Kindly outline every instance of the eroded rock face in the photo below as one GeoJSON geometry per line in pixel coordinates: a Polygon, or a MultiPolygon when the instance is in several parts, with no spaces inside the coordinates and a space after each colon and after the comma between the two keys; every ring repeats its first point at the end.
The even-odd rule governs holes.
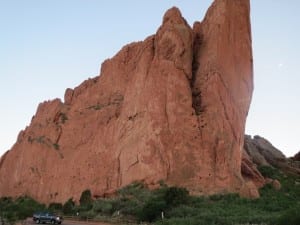
{"type": "Polygon", "coordinates": [[[246,150],[244,150],[242,156],[241,172],[243,177],[245,181],[249,182],[253,182],[257,188],[259,188],[265,185],[265,179],[260,173],[257,168],[257,165],[253,163],[253,162],[248,154],[246,150]]]}
{"type": "Polygon", "coordinates": [[[20,133],[17,143],[0,161],[0,196],[29,195],[43,202],[63,202],[70,198],[78,199],[82,191],[88,188],[97,196],[105,195],[134,181],[142,181],[150,186],[154,186],[162,180],[167,184],[185,187],[195,194],[207,194],[233,192],[256,195],[254,183],[244,181],[241,175],[241,159],[244,137],[244,128],[253,88],[251,37],[249,15],[249,0],[232,1],[226,0],[215,0],[202,23],[196,22],[192,30],[176,7],[167,11],[163,18],[163,22],[157,33],[141,42],[129,44],[113,57],[102,64],[100,75],[85,81],[76,88],[66,90],[64,103],[57,99],[40,105],[28,128],[20,133]]]}
{"type": "Polygon", "coordinates": [[[244,131],[245,121],[251,99],[253,87],[252,61],[251,40],[251,31],[249,17],[249,1],[244,1],[216,0],[208,11],[202,23],[194,23],[194,29],[195,37],[194,52],[195,56],[193,64],[194,74],[192,81],[193,104],[197,116],[201,138],[200,145],[203,156],[201,158],[206,160],[201,171],[211,171],[204,175],[208,185],[207,189],[213,190],[219,192],[225,189],[227,191],[237,191],[241,185],[242,181],[240,173],[242,148],[244,139],[244,131]],[[211,178],[206,175],[211,173],[211,178]]]}
{"type": "Polygon", "coordinates": [[[252,158],[253,162],[258,165],[269,166],[271,165],[276,167],[279,163],[283,163],[287,162],[287,159],[283,153],[278,149],[273,146],[269,141],[264,138],[257,135],[252,138],[251,137],[246,135],[245,138],[245,149],[252,158]]]}
{"type": "Polygon", "coordinates": [[[292,160],[296,161],[300,161],[300,150],[299,152],[295,154],[292,158],[292,160]]]}
{"type": "Polygon", "coordinates": [[[300,169],[299,164],[293,157],[289,159],[278,149],[272,145],[269,141],[264,138],[257,135],[252,138],[251,136],[247,135],[245,135],[245,140],[244,147],[245,151],[248,155],[251,162],[252,162],[257,166],[269,166],[281,169],[284,172],[299,176],[300,174],[300,169]]]}

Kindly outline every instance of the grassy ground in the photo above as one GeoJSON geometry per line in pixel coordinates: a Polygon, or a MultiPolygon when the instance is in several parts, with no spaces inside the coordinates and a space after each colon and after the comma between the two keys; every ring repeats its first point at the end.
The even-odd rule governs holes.
{"type": "MultiPolygon", "coordinates": [[[[278,179],[281,183],[282,187],[279,191],[275,190],[271,185],[267,185],[260,190],[261,197],[255,200],[240,198],[237,194],[219,195],[215,195],[207,197],[201,197],[189,196],[185,189],[173,187],[167,187],[162,185],[161,189],[150,191],[145,188],[140,183],[136,183],[119,190],[117,197],[109,199],[102,199],[92,200],[90,192],[84,191],[79,205],[75,205],[71,199],[64,204],[52,204],[49,206],[51,211],[57,211],[66,215],[74,215],[78,212],[81,219],[92,218],[96,220],[104,220],[113,222],[124,221],[132,221],[138,223],[142,221],[158,225],[214,225],[218,224],[223,225],[248,224],[284,225],[300,225],[300,178],[285,175],[276,169],[268,167],[263,167],[259,170],[266,176],[274,179],[278,179]],[[162,211],[164,214],[164,220],[160,219],[162,211]]],[[[39,204],[28,198],[20,198],[15,201],[3,197],[0,201],[0,211],[13,220],[27,216],[31,216],[32,212],[45,206],[39,204]]]]}

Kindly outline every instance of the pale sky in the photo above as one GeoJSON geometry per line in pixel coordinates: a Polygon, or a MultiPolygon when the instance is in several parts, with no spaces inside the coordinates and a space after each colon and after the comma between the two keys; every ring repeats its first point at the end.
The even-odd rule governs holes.
{"type": "MultiPolygon", "coordinates": [[[[124,45],[134,41],[144,40],[148,36],[155,33],[161,23],[163,14],[169,7],[178,6],[191,27],[194,21],[201,20],[212,0],[191,0],[187,1],[171,0],[166,1],[158,0],[145,1],[137,0],[118,1],[114,0],[105,1],[93,0],[0,0],[0,100],[1,104],[0,119],[0,155],[12,147],[16,140],[18,133],[28,125],[40,102],[58,97],[63,99],[65,89],[69,87],[73,88],[89,77],[93,77],[99,74],[101,62],[114,56],[124,45]]],[[[246,133],[253,135],[257,134],[266,138],[286,155],[291,156],[300,150],[300,105],[299,101],[300,93],[300,76],[299,72],[300,56],[300,0],[251,0],[252,35],[254,59],[255,88],[251,106],[246,126],[246,133]]]]}

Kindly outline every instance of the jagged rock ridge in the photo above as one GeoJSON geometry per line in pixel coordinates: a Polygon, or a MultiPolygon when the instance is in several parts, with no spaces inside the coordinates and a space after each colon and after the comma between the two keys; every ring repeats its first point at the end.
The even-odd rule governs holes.
{"type": "MultiPolygon", "coordinates": [[[[257,135],[253,137],[246,135],[245,137],[244,144],[245,154],[248,154],[251,162],[258,166],[269,166],[277,168],[286,173],[298,176],[300,175],[300,166],[299,160],[296,156],[291,158],[287,158],[283,153],[272,145],[269,141],[264,138],[257,135]]],[[[258,180],[257,178],[253,180],[258,180]]]]}
{"type": "Polygon", "coordinates": [[[206,194],[236,192],[249,193],[246,191],[257,187],[250,181],[245,182],[241,174],[241,160],[244,138],[244,126],[251,99],[253,86],[251,35],[249,15],[249,0],[232,1],[228,0],[215,0],[202,22],[196,22],[192,29],[187,23],[178,9],[174,7],[167,11],[163,18],[163,22],[156,34],[147,38],[143,41],[129,44],[113,57],[102,64],[100,75],[92,79],[87,80],[74,89],[66,89],[64,103],[57,99],[40,104],[29,126],[21,132],[15,145],[0,161],[0,195],[16,196],[26,194],[44,202],[63,202],[71,197],[78,198],[83,190],[89,188],[96,197],[113,191],[134,181],[142,181],[150,186],[155,186],[162,180],[168,184],[186,187],[194,194],[206,194]]]}

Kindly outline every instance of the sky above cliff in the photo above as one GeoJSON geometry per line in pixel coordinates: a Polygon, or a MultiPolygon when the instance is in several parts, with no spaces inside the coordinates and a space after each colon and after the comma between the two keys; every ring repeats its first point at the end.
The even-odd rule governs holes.
{"type": "MultiPolygon", "coordinates": [[[[0,119],[0,155],[13,146],[20,130],[25,129],[35,112],[39,103],[50,99],[59,98],[63,99],[65,88],[78,86],[84,80],[98,75],[102,61],[115,55],[124,45],[134,41],[144,40],[148,36],[155,33],[161,23],[164,12],[172,6],[178,6],[191,27],[194,21],[203,19],[204,15],[212,0],[168,1],[154,0],[150,1],[130,0],[126,1],[72,0],[53,0],[49,1],[31,0],[0,0],[0,100],[1,104],[0,119]]],[[[284,155],[291,156],[300,150],[300,76],[299,72],[300,54],[300,13],[300,1],[296,0],[283,1],[279,0],[251,0],[252,35],[254,62],[255,88],[246,126],[246,133],[253,135],[257,134],[266,138],[276,147],[283,151],[284,155]]]]}

